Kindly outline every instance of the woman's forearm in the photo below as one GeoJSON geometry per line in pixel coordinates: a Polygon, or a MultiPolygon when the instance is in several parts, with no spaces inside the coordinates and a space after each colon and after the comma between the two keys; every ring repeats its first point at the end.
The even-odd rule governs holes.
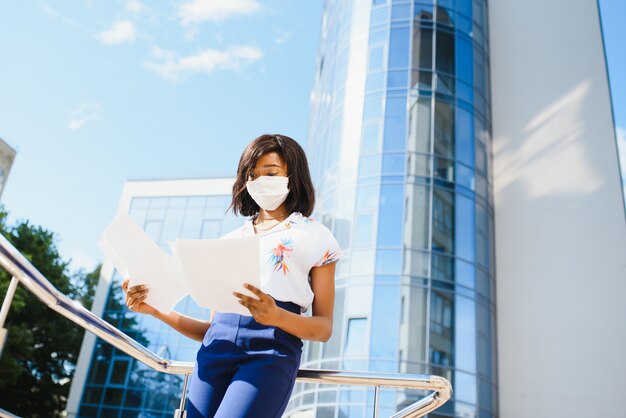
{"type": "Polygon", "coordinates": [[[321,316],[313,316],[309,317],[296,314],[281,308],[281,313],[276,323],[272,325],[280,328],[289,333],[306,340],[312,340],[326,342],[330,337],[332,333],[332,321],[325,317],[321,316]]]}
{"type": "Polygon", "coordinates": [[[167,314],[158,311],[152,316],[162,321],[180,333],[192,339],[199,341],[203,341],[204,336],[211,324],[211,321],[200,320],[187,316],[176,311],[173,310],[167,314]]]}

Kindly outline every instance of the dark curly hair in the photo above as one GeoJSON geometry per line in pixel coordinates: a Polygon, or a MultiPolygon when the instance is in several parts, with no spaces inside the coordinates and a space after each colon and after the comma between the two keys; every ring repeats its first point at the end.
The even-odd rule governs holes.
{"type": "Polygon", "coordinates": [[[302,147],[293,139],[285,135],[273,134],[263,134],[252,141],[244,150],[239,161],[237,172],[237,177],[232,190],[232,201],[228,209],[233,211],[235,215],[255,216],[259,213],[260,208],[247,191],[246,184],[256,165],[257,160],[263,155],[273,152],[278,154],[287,167],[287,171],[289,179],[289,193],[285,201],[285,206],[288,213],[299,212],[308,217],[313,212],[315,201],[315,192],[310,173],[306,155],[302,147]]]}

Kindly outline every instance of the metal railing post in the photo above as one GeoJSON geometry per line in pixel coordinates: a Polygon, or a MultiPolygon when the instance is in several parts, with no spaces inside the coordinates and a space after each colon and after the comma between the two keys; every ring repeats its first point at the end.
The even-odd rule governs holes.
{"type": "Polygon", "coordinates": [[[17,277],[13,276],[10,283],[1,308],[0,311],[0,357],[1,357],[6,340],[7,339],[8,329],[3,327],[14,296],[19,280],[17,277]]]}
{"type": "Polygon", "coordinates": [[[184,377],[181,397],[180,404],[179,408],[175,410],[174,418],[185,418],[186,416],[185,404],[186,396],[187,385],[188,383],[189,374],[184,374],[184,377]]]}
{"type": "Polygon", "coordinates": [[[376,418],[378,417],[379,395],[380,385],[376,385],[374,388],[374,400],[373,413],[373,417],[376,418]]]}

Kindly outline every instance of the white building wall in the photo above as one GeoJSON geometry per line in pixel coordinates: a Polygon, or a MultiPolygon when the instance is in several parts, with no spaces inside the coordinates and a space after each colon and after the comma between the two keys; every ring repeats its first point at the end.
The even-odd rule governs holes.
{"type": "Polygon", "coordinates": [[[578,417],[626,417],[625,375],[626,366],[626,220],[597,0],[494,0],[489,2],[492,81],[493,143],[493,175],[494,181],[500,410],[501,418],[578,417]]]}

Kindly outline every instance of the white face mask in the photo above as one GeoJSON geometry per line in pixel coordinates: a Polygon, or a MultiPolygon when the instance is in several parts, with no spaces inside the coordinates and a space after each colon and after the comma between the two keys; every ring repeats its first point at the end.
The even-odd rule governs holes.
{"type": "Polygon", "coordinates": [[[286,199],[289,193],[288,184],[288,177],[284,176],[259,176],[258,178],[252,181],[248,180],[246,184],[247,191],[256,203],[262,208],[266,210],[274,210],[280,206],[286,199]]]}

